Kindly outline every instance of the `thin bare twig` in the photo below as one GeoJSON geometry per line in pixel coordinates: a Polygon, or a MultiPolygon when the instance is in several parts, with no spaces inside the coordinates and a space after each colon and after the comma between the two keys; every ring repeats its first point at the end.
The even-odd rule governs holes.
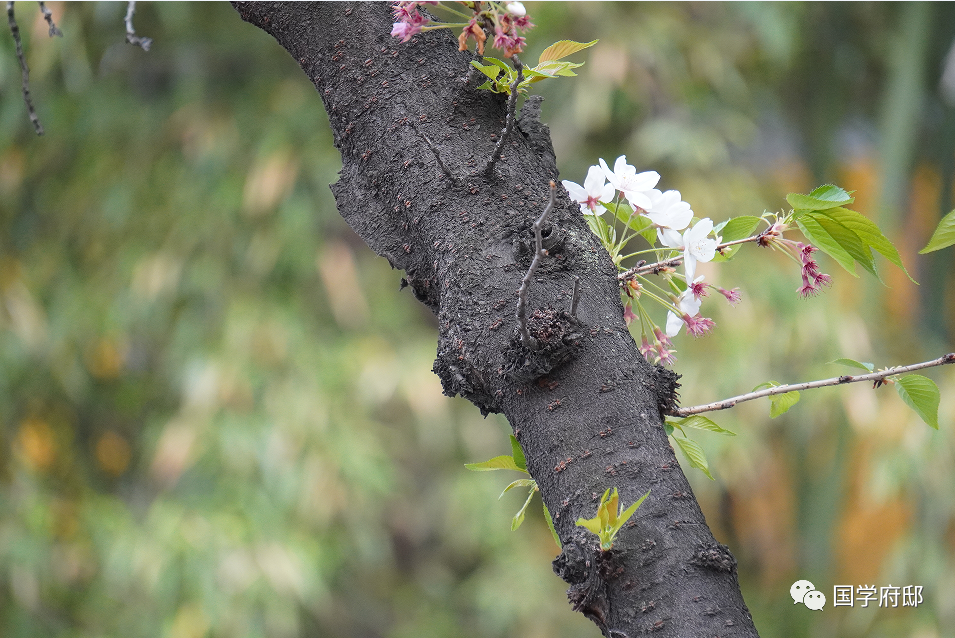
{"type": "Polygon", "coordinates": [[[24,101],[28,110],[28,114],[33,125],[37,135],[43,135],[44,131],[36,112],[30,95],[29,82],[29,70],[23,52],[19,29],[15,17],[13,0],[6,3],[9,27],[15,42],[16,55],[22,71],[22,92],[24,101]]]}
{"type": "Polygon", "coordinates": [[[135,11],[136,0],[129,0],[125,17],[126,37],[126,42],[133,45],[141,47],[144,51],[148,51],[152,43],[152,39],[147,37],[140,37],[136,35],[133,25],[133,18],[135,11]]]}
{"type": "Polygon", "coordinates": [[[920,369],[955,363],[955,353],[951,353],[934,360],[905,366],[890,368],[880,371],[862,375],[845,375],[823,380],[796,384],[782,385],[758,391],[703,405],[677,409],[671,412],[670,416],[684,417],[705,412],[726,409],[733,407],[738,403],[794,391],[800,391],[822,387],[868,381],[880,381],[892,376],[912,372],[920,369]]]}
{"type": "Polygon", "coordinates": [[[549,202],[540,216],[533,224],[535,235],[535,250],[534,257],[518,291],[518,302],[516,316],[518,321],[520,334],[523,345],[531,350],[537,350],[537,343],[530,334],[527,326],[526,311],[528,289],[531,280],[543,257],[547,255],[547,251],[543,249],[542,228],[555,205],[556,199],[556,183],[551,179],[549,202]]]}
{"type": "MultiPolygon", "coordinates": [[[[666,260],[648,264],[644,260],[628,270],[618,274],[618,281],[622,284],[634,277],[650,274],[657,274],[667,268],[678,266],[683,263],[683,256],[677,256],[666,260]]],[[[720,244],[716,248],[717,252],[734,245],[757,241],[761,236],[761,234],[760,234],[720,244]]]]}
{"type": "Polygon", "coordinates": [[[517,75],[512,85],[507,107],[507,113],[505,121],[505,126],[500,135],[497,143],[489,159],[482,172],[485,176],[489,176],[493,170],[495,164],[498,160],[505,144],[506,140],[515,128],[515,120],[516,106],[518,94],[518,88],[523,79],[523,65],[517,55],[513,55],[512,58],[514,66],[517,71],[517,75]]]}
{"type": "Polygon", "coordinates": [[[40,10],[49,27],[49,36],[52,37],[57,36],[62,37],[63,35],[62,31],[58,28],[56,26],[53,21],[52,12],[45,6],[45,2],[41,1],[38,2],[40,10]]]}

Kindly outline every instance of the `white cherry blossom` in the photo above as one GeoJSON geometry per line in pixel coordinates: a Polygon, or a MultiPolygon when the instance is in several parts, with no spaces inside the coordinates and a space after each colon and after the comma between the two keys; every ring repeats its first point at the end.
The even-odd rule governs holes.
{"type": "Polygon", "coordinates": [[[601,158],[599,162],[605,176],[615,189],[622,192],[630,204],[635,208],[648,209],[652,203],[647,192],[653,190],[661,177],[656,171],[648,171],[637,174],[635,166],[627,164],[625,155],[621,155],[615,162],[613,171],[610,170],[605,161],[601,158]]]}
{"type": "Polygon", "coordinates": [[[714,257],[718,240],[708,237],[713,228],[713,222],[708,218],[704,218],[691,228],[687,229],[677,240],[677,233],[673,232],[661,234],[661,241],[669,247],[683,249],[684,255],[684,265],[687,281],[693,281],[697,262],[710,262],[714,257]]]}
{"type": "Polygon", "coordinates": [[[606,183],[604,174],[600,166],[591,166],[582,186],[568,180],[562,180],[562,183],[574,201],[578,202],[582,213],[586,215],[599,215],[604,211],[599,202],[609,202],[613,199],[615,192],[613,185],[606,183]]]}

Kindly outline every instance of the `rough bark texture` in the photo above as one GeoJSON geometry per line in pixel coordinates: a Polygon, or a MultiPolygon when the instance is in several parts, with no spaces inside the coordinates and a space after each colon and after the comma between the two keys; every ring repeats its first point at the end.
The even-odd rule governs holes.
{"type": "Polygon", "coordinates": [[[562,188],[543,234],[548,253],[531,283],[528,302],[529,330],[541,347],[531,352],[520,343],[516,318],[516,292],[533,256],[533,223],[548,201],[548,181],[558,177],[548,129],[538,121],[539,102],[528,100],[516,131],[490,177],[480,175],[505,121],[505,97],[474,89],[482,81],[469,71],[473,53],[457,51],[456,40],[447,30],[422,34],[403,44],[391,36],[390,6],[382,3],[244,3],[236,5],[243,19],[269,32],[299,63],[323,99],[344,164],[339,181],[332,186],[341,215],[372,249],[403,271],[415,296],[436,314],[440,328],[435,369],[447,395],[461,394],[485,412],[503,412],[520,442],[565,549],[554,562],[554,571],[569,583],[569,602],[597,624],[604,636],[756,636],[752,620],[739,592],[735,558],[713,538],[663,431],[660,406],[674,399],[676,375],[645,362],[625,326],[614,265],[562,188]],[[593,518],[601,493],[616,486],[626,506],[650,489],[651,493],[608,553],[600,551],[595,537],[573,523],[578,517],[593,518]],[[576,318],[569,315],[574,276],[580,276],[580,301],[576,318]],[[441,170],[434,148],[450,173],[441,170]]]}

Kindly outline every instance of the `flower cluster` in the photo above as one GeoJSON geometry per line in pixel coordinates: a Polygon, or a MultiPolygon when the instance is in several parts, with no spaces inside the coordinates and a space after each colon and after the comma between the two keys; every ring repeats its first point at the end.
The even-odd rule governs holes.
{"type": "Polygon", "coordinates": [[[429,18],[424,16],[419,13],[417,7],[423,4],[437,5],[437,1],[402,1],[393,5],[393,14],[396,21],[393,25],[392,36],[401,38],[402,42],[407,42],[413,36],[422,31],[423,27],[430,22],[429,18]]]}
{"type": "Polygon", "coordinates": [[[619,156],[611,169],[603,159],[589,169],[583,185],[564,180],[563,184],[572,198],[579,206],[618,264],[623,259],[637,254],[621,255],[622,247],[636,234],[628,230],[636,227],[654,229],[660,247],[646,252],[673,249],[681,251],[684,274],[677,274],[674,268],[662,265],[654,271],[664,275],[671,284],[669,292],[639,276],[625,279],[624,293],[631,299],[625,302],[625,319],[628,324],[640,320],[643,334],[640,349],[646,358],[657,363],[672,364],[675,360],[671,340],[686,324],[688,333],[694,336],[704,336],[716,326],[714,320],[701,316],[700,311],[703,297],[708,296],[708,287],[718,291],[733,305],[740,300],[739,289],[727,290],[703,282],[703,276],[695,277],[697,263],[712,261],[721,238],[714,236],[714,226],[710,219],[704,218],[693,224],[694,214],[691,207],[677,190],[662,191],[656,188],[661,176],[655,171],[640,172],[626,161],[626,156],[619,156]],[[624,199],[629,206],[630,217],[640,216],[645,220],[636,226],[630,223],[618,242],[615,228],[596,220],[609,210],[619,212],[624,199]],[[665,331],[654,324],[639,302],[643,293],[664,306],[668,312],[665,331]],[[681,280],[686,286],[677,286],[681,280]]]}
{"type": "Polygon", "coordinates": [[[494,30],[493,46],[504,51],[505,57],[510,57],[517,53],[521,53],[526,42],[525,38],[519,35],[533,26],[522,3],[513,1],[508,3],[467,1],[457,3],[470,10],[470,14],[463,13],[449,5],[453,4],[433,1],[403,1],[392,5],[395,19],[391,35],[407,42],[413,36],[425,30],[444,28],[462,28],[458,38],[459,50],[463,51],[468,49],[469,40],[474,39],[478,54],[483,56],[487,36],[486,31],[494,30]],[[453,14],[462,17],[467,22],[436,22],[418,12],[418,6],[424,4],[438,6],[453,14]]]}
{"type": "Polygon", "coordinates": [[[804,298],[816,295],[823,288],[831,285],[832,279],[830,275],[820,272],[818,264],[811,255],[819,249],[811,245],[783,238],[782,234],[787,228],[787,223],[778,220],[766,230],[761,233],[757,242],[759,246],[780,249],[792,258],[801,264],[801,274],[803,285],[796,290],[800,296],[804,298]]]}

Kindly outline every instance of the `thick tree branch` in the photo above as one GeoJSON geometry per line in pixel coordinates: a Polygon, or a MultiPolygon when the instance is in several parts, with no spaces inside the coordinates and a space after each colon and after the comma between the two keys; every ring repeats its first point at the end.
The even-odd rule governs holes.
{"type": "Polygon", "coordinates": [[[735,559],[711,534],[663,429],[661,410],[673,401],[677,375],[646,363],[625,326],[615,267],[564,190],[557,188],[551,232],[540,240],[549,257],[541,261],[527,292],[527,331],[540,347],[533,352],[522,346],[518,319],[508,309],[534,257],[535,242],[530,211],[540,211],[549,199],[548,181],[557,177],[547,129],[536,121],[537,100],[513,125],[504,159],[498,159],[491,176],[480,171],[497,146],[488,132],[505,129],[509,106],[503,96],[477,90],[468,75],[472,53],[458,51],[456,38],[446,30],[421,33],[404,44],[389,36],[393,24],[389,6],[382,3],[248,3],[235,4],[242,18],[270,33],[294,58],[314,84],[325,105],[343,165],[339,181],[332,186],[341,215],[372,249],[403,270],[414,295],[436,313],[439,333],[435,370],[447,395],[461,394],[485,412],[503,412],[521,445],[564,547],[553,568],[570,586],[567,597],[608,636],[623,637],[653,632],[655,637],[757,635],[738,588],[735,559]],[[595,536],[574,525],[575,519],[591,517],[602,492],[617,486],[622,502],[632,502],[652,488],[651,495],[618,536],[612,552],[601,552],[595,536]],[[435,154],[407,124],[409,117],[438,146],[446,166],[471,166],[477,171],[453,184],[435,178],[435,154]],[[580,299],[575,318],[562,309],[573,304],[576,278],[580,299]]]}

